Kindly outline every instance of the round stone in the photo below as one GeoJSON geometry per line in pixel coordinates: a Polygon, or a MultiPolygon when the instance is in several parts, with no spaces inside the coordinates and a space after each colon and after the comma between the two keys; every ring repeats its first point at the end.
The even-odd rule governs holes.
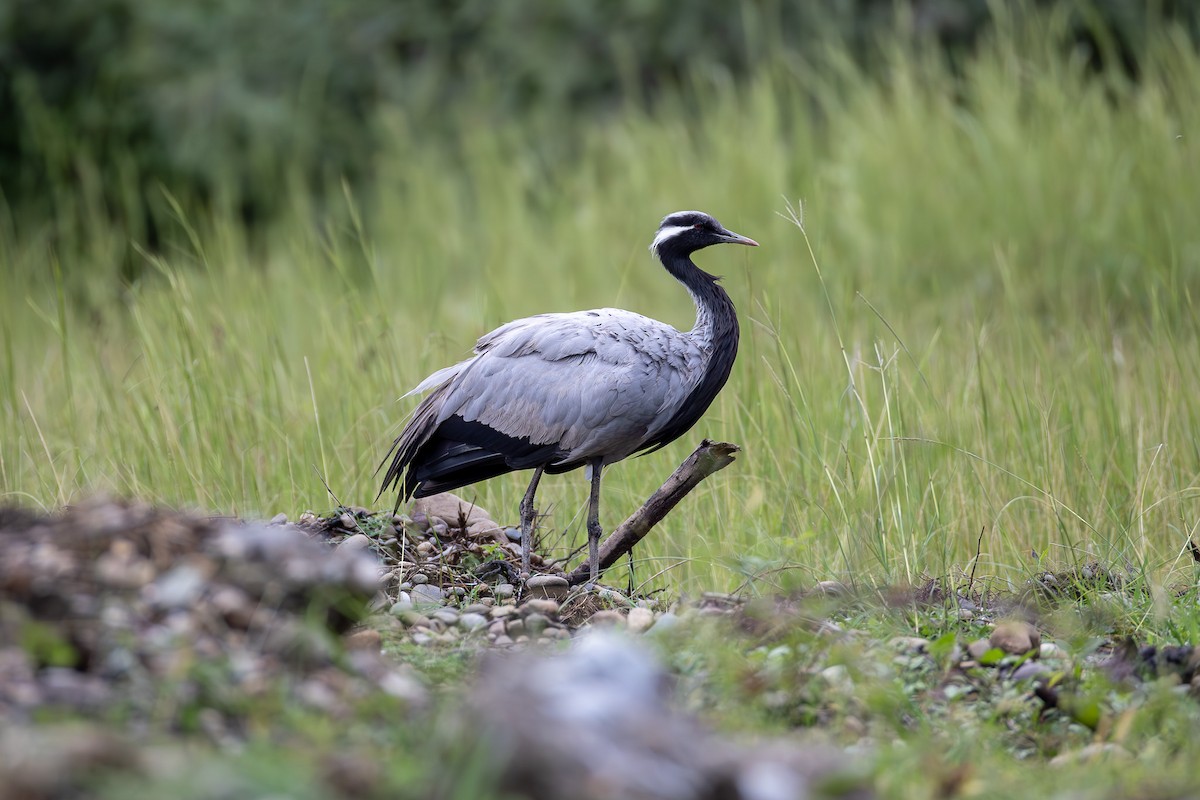
{"type": "Polygon", "coordinates": [[[632,633],[639,634],[646,632],[653,626],[655,622],[653,612],[648,609],[639,607],[635,607],[629,610],[626,620],[628,628],[632,633]]]}
{"type": "Polygon", "coordinates": [[[552,599],[560,599],[566,596],[569,590],[569,583],[566,578],[555,575],[539,575],[529,578],[525,583],[525,587],[532,597],[542,597],[552,599]]]}
{"type": "Polygon", "coordinates": [[[458,620],[458,627],[466,631],[471,632],[477,631],[485,628],[488,624],[488,620],[484,615],[477,613],[463,613],[458,620]]]}
{"type": "Polygon", "coordinates": [[[992,633],[989,640],[992,647],[998,648],[1008,654],[1020,656],[1034,650],[1036,658],[1040,653],[1041,637],[1036,628],[1030,623],[1018,620],[1009,620],[998,623],[992,633]]]}

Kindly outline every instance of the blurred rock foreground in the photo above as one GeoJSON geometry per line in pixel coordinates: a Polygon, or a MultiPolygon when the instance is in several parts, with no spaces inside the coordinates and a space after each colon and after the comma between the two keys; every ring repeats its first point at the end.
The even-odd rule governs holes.
{"type": "MultiPolygon", "coordinates": [[[[391,570],[369,518],[343,514],[297,526],[279,518],[269,524],[205,517],[130,503],[93,500],[49,516],[15,508],[0,511],[0,799],[84,796],[98,775],[161,773],[161,743],[207,741],[219,751],[237,751],[258,731],[288,729],[287,710],[294,707],[356,726],[420,724],[453,734],[430,745],[480,757],[499,788],[527,798],[721,798],[866,797],[865,783],[840,751],[781,741],[736,746],[672,707],[669,676],[634,635],[663,622],[645,607],[628,610],[628,624],[613,610],[571,616],[541,592],[514,605],[476,604],[430,612],[427,640],[454,632],[468,644],[499,646],[465,687],[452,686],[446,702],[438,704],[408,666],[384,655],[379,628],[416,636],[395,614],[396,578],[423,575],[419,562],[391,570]],[[485,636],[483,626],[460,624],[473,616],[498,628],[523,626],[525,647],[504,634],[485,636]],[[375,533],[371,546],[345,546],[364,528],[375,533]],[[549,654],[535,643],[569,638],[581,634],[549,654]],[[359,532],[335,534],[346,521],[359,532]]],[[[461,537],[502,538],[481,512],[461,514],[461,537]]],[[[328,796],[383,796],[367,782],[354,792],[335,769],[326,778],[328,796]]],[[[457,582],[477,584],[468,559],[457,582]]],[[[443,555],[455,536],[447,529],[440,536],[443,555]]],[[[435,539],[438,516],[424,522],[435,539]]]]}

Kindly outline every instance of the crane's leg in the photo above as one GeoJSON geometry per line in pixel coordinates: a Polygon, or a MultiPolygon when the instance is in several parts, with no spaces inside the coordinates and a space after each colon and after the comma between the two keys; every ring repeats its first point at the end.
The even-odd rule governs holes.
{"type": "Polygon", "coordinates": [[[599,570],[599,544],[602,532],[599,520],[599,509],[600,485],[602,469],[602,460],[596,459],[590,463],[591,475],[591,486],[589,500],[589,510],[587,524],[589,551],[590,583],[594,585],[598,578],[599,570]]]}
{"type": "Polygon", "coordinates": [[[537,512],[533,505],[536,490],[545,467],[539,466],[534,471],[533,476],[519,508],[521,520],[521,539],[522,573],[530,574],[530,552],[537,512]]]}

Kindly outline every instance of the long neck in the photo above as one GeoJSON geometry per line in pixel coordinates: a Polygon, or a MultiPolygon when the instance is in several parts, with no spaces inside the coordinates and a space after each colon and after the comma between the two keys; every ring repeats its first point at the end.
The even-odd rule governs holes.
{"type": "Polygon", "coordinates": [[[697,315],[695,327],[684,335],[690,338],[707,357],[698,383],[672,417],[646,447],[657,449],[676,439],[694,425],[710,405],[727,381],[737,354],[739,335],[739,326],[734,306],[728,295],[719,285],[716,277],[702,270],[693,263],[687,253],[658,252],[666,270],[687,288],[696,305],[697,315]]]}
{"type": "Polygon", "coordinates": [[[719,353],[727,353],[728,363],[723,365],[727,376],[737,352],[739,329],[735,308],[727,293],[720,286],[717,278],[696,266],[686,254],[667,252],[658,254],[666,270],[687,288],[696,306],[696,323],[688,335],[703,350],[708,351],[715,357],[719,353]]]}

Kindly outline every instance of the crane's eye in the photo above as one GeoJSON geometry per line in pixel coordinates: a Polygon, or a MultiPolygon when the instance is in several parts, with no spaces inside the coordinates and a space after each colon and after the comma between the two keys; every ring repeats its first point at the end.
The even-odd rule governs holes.
{"type": "Polygon", "coordinates": [[[698,223],[693,225],[694,230],[703,230],[704,227],[703,223],[698,223]]]}

